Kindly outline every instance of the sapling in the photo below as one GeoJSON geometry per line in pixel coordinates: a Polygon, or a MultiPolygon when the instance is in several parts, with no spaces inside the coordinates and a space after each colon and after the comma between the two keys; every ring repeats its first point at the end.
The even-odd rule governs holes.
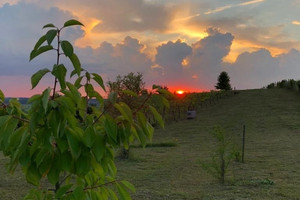
{"type": "Polygon", "coordinates": [[[202,166],[202,168],[208,172],[210,174],[219,180],[221,184],[225,184],[225,177],[228,167],[230,163],[234,158],[239,159],[235,156],[238,156],[236,150],[229,139],[227,137],[223,128],[216,126],[216,128],[215,126],[211,132],[211,133],[213,137],[216,141],[216,143],[214,147],[214,154],[213,154],[210,162],[201,162],[202,166]]]}

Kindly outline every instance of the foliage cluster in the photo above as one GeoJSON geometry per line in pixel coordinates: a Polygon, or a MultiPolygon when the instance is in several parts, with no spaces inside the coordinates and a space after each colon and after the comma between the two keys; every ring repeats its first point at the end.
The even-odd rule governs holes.
{"type": "Polygon", "coordinates": [[[289,79],[287,80],[283,79],[285,80],[282,80],[277,82],[271,83],[265,87],[268,89],[279,88],[291,89],[294,90],[298,92],[299,90],[300,84],[300,80],[289,79]]]}
{"type": "MultiPolygon", "coordinates": [[[[50,51],[56,51],[56,61],[52,69],[45,68],[38,71],[31,76],[31,84],[34,89],[46,74],[52,74],[54,78],[54,88],[47,87],[41,94],[33,95],[29,100],[31,106],[28,112],[23,111],[17,99],[10,99],[8,104],[4,102],[4,95],[0,90],[0,150],[9,158],[8,169],[12,174],[20,164],[28,182],[36,186],[24,199],[119,199],[130,199],[129,191],[135,192],[134,186],[127,181],[116,181],[116,175],[117,171],[114,160],[114,152],[120,145],[128,147],[131,140],[138,139],[144,147],[147,141],[152,138],[154,130],[142,111],[146,110],[152,113],[163,127],[162,119],[154,107],[146,101],[138,108],[130,108],[125,102],[117,101],[117,94],[113,91],[108,98],[110,106],[104,106],[104,101],[99,92],[94,89],[93,82],[105,90],[102,77],[95,73],[90,73],[81,67],[80,60],[74,52],[72,44],[66,40],[61,40],[61,33],[65,28],[76,25],[83,26],[78,20],[68,20],[60,29],[53,24],[47,24],[42,28],[50,30],[38,40],[30,54],[30,61],[41,54],[50,51]],[[69,82],[66,78],[68,71],[64,64],[59,62],[62,55],[66,56],[71,62],[74,70],[69,74],[75,82],[69,82]],[[98,108],[90,107],[88,101],[95,98],[101,104],[98,108]],[[113,115],[108,112],[111,107],[119,111],[113,115]],[[46,181],[46,185],[40,184],[46,181]]],[[[158,95],[165,91],[155,86],[152,93],[149,93],[149,101],[155,93],[163,102],[165,97],[158,95]]],[[[127,90],[127,94],[136,95],[136,91],[127,90]]]]}

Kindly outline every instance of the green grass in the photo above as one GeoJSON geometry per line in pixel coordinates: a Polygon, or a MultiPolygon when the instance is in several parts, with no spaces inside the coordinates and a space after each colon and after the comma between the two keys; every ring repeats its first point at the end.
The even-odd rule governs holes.
{"type": "MultiPolygon", "coordinates": [[[[118,179],[126,179],[135,185],[137,192],[132,195],[133,199],[140,200],[147,199],[152,200],[171,199],[169,200],[194,199],[212,200],[217,199],[236,199],[240,200],[252,199],[256,200],[281,199],[295,200],[300,198],[300,94],[286,90],[273,89],[275,90],[252,90],[242,91],[238,94],[227,97],[221,100],[217,105],[213,105],[198,111],[196,119],[169,123],[164,130],[160,129],[156,130],[153,140],[153,148],[131,148],[131,160],[116,160],[118,171],[118,179]],[[209,130],[216,125],[222,126],[232,138],[232,140],[240,145],[243,125],[246,125],[245,163],[233,162],[229,168],[225,185],[220,185],[218,181],[201,168],[201,162],[209,161],[215,144],[209,130]]],[[[14,175],[7,175],[4,164],[8,160],[0,156],[0,199],[6,200],[11,199],[20,199],[29,187],[19,171],[14,175]]]]}

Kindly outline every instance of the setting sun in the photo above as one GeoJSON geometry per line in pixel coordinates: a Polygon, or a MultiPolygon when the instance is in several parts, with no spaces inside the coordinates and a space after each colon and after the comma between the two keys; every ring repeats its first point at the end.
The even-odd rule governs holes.
{"type": "Polygon", "coordinates": [[[177,90],[176,93],[177,94],[181,95],[185,93],[183,90],[177,90]]]}

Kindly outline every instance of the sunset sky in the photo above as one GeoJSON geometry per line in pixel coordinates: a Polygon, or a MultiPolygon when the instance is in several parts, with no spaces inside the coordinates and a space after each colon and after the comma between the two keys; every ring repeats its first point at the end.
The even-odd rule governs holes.
{"type": "MultiPolygon", "coordinates": [[[[29,54],[37,40],[46,32],[41,27],[48,23],[53,23],[60,27],[66,20],[76,19],[82,22],[86,26],[66,29],[62,36],[74,43],[76,52],[82,63],[82,67],[90,71],[101,74],[105,81],[109,80],[113,81],[117,75],[124,75],[130,72],[141,72],[148,87],[155,83],[166,86],[173,90],[180,89],[191,92],[214,89],[220,71],[227,71],[231,79],[232,87],[239,89],[260,88],[272,82],[284,79],[300,79],[300,0],[108,0],[89,0],[85,1],[73,0],[0,0],[0,88],[7,97],[27,97],[39,92],[44,88],[52,85],[53,79],[50,75],[42,79],[40,86],[31,91],[30,79],[31,75],[40,69],[47,67],[51,70],[55,60],[55,53],[47,53],[29,63],[29,54]]],[[[67,66],[71,66],[67,59],[62,59],[67,66]]]]}

